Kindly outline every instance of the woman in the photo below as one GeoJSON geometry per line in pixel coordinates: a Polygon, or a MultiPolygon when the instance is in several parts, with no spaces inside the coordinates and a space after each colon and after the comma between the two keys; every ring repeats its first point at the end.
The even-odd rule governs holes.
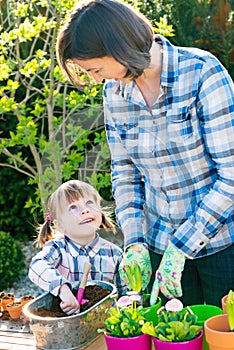
{"type": "Polygon", "coordinates": [[[72,83],[79,82],[79,68],[86,71],[97,82],[107,79],[104,88],[104,105],[106,130],[112,158],[112,181],[118,222],[125,236],[125,254],[120,271],[123,275],[125,265],[133,259],[141,265],[142,274],[147,277],[146,285],[150,279],[149,255],[153,273],[151,280],[152,289],[151,303],[154,303],[160,291],[168,298],[182,296],[181,283],[183,291],[182,301],[186,304],[200,303],[204,302],[220,306],[220,300],[234,285],[233,259],[234,255],[234,227],[233,223],[234,211],[234,111],[233,82],[225,69],[213,55],[205,51],[194,48],[175,47],[165,38],[154,34],[153,28],[145,17],[124,3],[112,0],[92,0],[79,4],[75,9],[62,29],[57,42],[57,55],[60,66],[72,83]]]}

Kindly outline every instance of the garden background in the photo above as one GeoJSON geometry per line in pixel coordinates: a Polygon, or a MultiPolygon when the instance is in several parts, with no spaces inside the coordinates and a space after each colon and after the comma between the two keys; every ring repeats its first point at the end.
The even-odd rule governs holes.
{"type": "MultiPolygon", "coordinates": [[[[114,204],[111,190],[110,167],[110,155],[104,131],[102,105],[102,84],[95,85],[86,75],[83,76],[84,86],[74,87],[63,77],[56,61],[55,52],[56,38],[63,21],[77,0],[0,0],[0,172],[0,282],[0,289],[9,286],[22,269],[22,257],[16,241],[27,242],[35,239],[37,223],[43,223],[46,213],[46,203],[48,196],[63,182],[73,178],[89,182],[99,191],[108,206],[114,204]],[[8,279],[4,280],[3,275],[8,268],[8,279]]],[[[234,0],[128,0],[129,3],[140,9],[152,22],[156,32],[168,37],[175,45],[186,46],[193,46],[208,50],[218,57],[234,79],[234,0]]]]}

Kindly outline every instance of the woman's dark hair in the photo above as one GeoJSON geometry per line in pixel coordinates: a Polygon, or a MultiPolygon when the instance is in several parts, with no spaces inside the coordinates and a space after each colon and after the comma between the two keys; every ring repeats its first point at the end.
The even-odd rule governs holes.
{"type": "Polygon", "coordinates": [[[74,69],[73,60],[76,59],[83,60],[108,56],[113,58],[128,69],[125,77],[136,78],[142,74],[144,69],[148,67],[150,63],[150,50],[153,39],[153,29],[149,21],[140,13],[136,11],[128,5],[118,1],[112,0],[89,0],[79,4],[73,11],[59,34],[57,42],[57,59],[61,68],[72,83],[76,83],[78,79],[76,70],[74,69]]]}

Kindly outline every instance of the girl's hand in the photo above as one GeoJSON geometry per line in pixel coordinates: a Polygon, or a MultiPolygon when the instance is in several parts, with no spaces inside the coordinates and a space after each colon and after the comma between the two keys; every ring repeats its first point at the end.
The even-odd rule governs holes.
{"type": "Polygon", "coordinates": [[[62,301],[61,300],[60,306],[63,311],[64,312],[69,315],[71,315],[75,313],[79,313],[80,311],[80,306],[77,300],[68,286],[69,285],[63,284],[60,288],[60,293],[59,295],[62,301]]]}

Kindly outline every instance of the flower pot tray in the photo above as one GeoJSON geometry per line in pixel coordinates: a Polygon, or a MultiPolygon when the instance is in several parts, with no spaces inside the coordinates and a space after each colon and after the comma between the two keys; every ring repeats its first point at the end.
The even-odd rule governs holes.
{"type": "Polygon", "coordinates": [[[110,293],[100,301],[86,310],[74,315],[70,316],[62,314],[57,317],[51,317],[50,315],[40,316],[37,314],[39,309],[50,309],[52,305],[54,298],[50,293],[45,293],[27,304],[25,306],[23,311],[26,317],[30,319],[30,327],[35,336],[37,347],[45,350],[50,349],[57,350],[61,349],[66,350],[78,349],[93,339],[98,335],[97,330],[98,328],[102,327],[107,316],[104,311],[111,306],[111,296],[116,293],[116,287],[110,283],[102,281],[93,280],[87,282],[87,286],[96,285],[100,286],[109,290],[110,293]]]}

